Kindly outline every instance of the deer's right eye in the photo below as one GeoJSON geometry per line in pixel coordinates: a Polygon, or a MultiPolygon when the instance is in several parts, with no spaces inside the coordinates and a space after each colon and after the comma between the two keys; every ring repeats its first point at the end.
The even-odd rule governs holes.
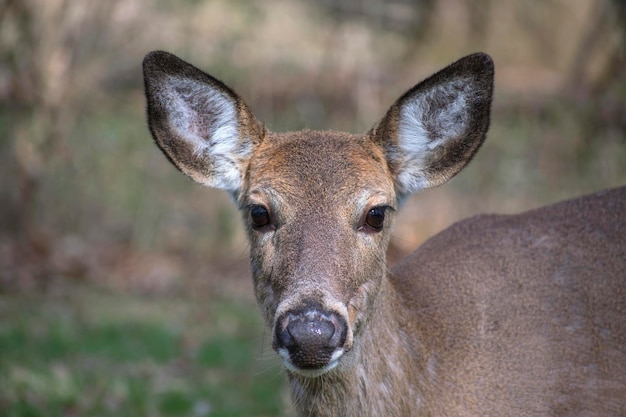
{"type": "Polygon", "coordinates": [[[250,216],[252,223],[255,228],[262,228],[267,227],[270,223],[270,215],[267,209],[262,206],[256,205],[251,208],[250,212],[250,216]]]}

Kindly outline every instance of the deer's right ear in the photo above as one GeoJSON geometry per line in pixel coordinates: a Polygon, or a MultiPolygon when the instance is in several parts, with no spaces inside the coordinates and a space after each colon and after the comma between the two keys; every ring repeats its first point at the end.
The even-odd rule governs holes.
{"type": "Polygon", "coordinates": [[[143,66],[149,126],[152,134],[157,144],[178,169],[199,183],[235,193],[241,188],[244,171],[254,146],[262,140],[264,133],[264,126],[257,121],[239,96],[218,80],[167,52],[155,51],[145,55],[143,66]]]}

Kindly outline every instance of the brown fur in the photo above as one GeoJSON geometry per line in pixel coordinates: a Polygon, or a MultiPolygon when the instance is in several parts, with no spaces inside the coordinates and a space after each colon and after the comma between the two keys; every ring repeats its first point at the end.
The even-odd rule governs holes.
{"type": "Polygon", "coordinates": [[[366,135],[311,131],[277,134],[265,130],[237,95],[220,82],[166,52],[149,53],[144,63],[150,128],[158,144],[180,170],[201,183],[226,189],[236,197],[250,241],[255,294],[267,325],[272,329],[275,349],[284,357],[295,408],[302,416],[624,416],[626,410],[626,187],[514,216],[481,216],[461,222],[431,239],[389,273],[384,258],[398,204],[408,193],[445,182],[466,165],[481,145],[487,132],[494,68],[489,57],[481,53],[462,59],[410,90],[394,104],[382,121],[366,135]],[[347,333],[331,355],[311,347],[303,363],[313,369],[294,366],[285,328],[307,317],[302,311],[310,311],[312,334],[325,328],[316,322],[347,333]],[[236,108],[237,133],[215,133],[211,125],[200,142],[196,123],[227,123],[230,108],[236,108]],[[386,207],[382,230],[367,228],[370,209],[386,207]],[[172,78],[177,87],[205,85],[200,99],[182,95],[168,84],[172,78]],[[252,212],[260,207],[267,210],[269,223],[255,227],[252,212]],[[203,109],[208,96],[216,106],[203,109]],[[177,118],[191,122],[187,131],[177,118]]]}

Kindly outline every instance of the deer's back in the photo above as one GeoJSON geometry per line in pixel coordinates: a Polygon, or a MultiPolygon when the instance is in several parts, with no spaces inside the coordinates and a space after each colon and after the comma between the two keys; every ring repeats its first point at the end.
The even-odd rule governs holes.
{"type": "Polygon", "coordinates": [[[626,412],[626,186],[513,216],[479,216],[458,223],[431,239],[393,270],[391,278],[406,307],[401,314],[409,341],[414,347],[419,383],[434,416],[455,409],[459,415],[478,413],[482,415],[582,415],[623,416],[626,412]]]}

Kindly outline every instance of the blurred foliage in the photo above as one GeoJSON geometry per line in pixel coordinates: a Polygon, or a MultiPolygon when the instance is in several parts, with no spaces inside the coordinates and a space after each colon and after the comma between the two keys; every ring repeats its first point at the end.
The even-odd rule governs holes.
{"type": "Polygon", "coordinates": [[[284,402],[282,393],[283,379],[276,359],[259,360],[261,322],[259,316],[247,306],[214,298],[212,306],[190,305],[185,299],[175,298],[164,300],[123,296],[82,287],[74,287],[71,291],[46,297],[35,294],[10,297],[0,295],[0,317],[12,317],[11,321],[5,321],[0,328],[0,408],[3,416],[115,416],[126,415],[149,416],[220,416],[279,415],[284,402]],[[211,320],[213,326],[204,326],[204,320],[211,320]],[[116,305],[116,310],[111,310],[110,303],[116,305]]]}
{"type": "Polygon", "coordinates": [[[472,166],[449,186],[429,193],[433,198],[416,198],[407,208],[406,222],[394,243],[407,250],[456,219],[480,211],[514,211],[599,188],[620,184],[626,176],[624,132],[626,124],[625,5],[624,1],[547,1],[532,6],[514,1],[469,3],[461,0],[388,1],[354,0],[312,2],[276,0],[266,2],[228,1],[147,2],[143,1],[4,0],[0,7],[0,148],[2,183],[0,190],[0,259],[6,266],[0,280],[2,287],[44,287],[59,276],[100,281],[125,281],[130,257],[153,261],[151,254],[165,253],[159,269],[170,268],[159,280],[161,288],[173,286],[191,272],[186,266],[208,261],[232,263],[245,258],[246,247],[236,215],[227,197],[213,190],[201,190],[171,169],[151,142],[145,123],[140,64],[143,54],[152,49],[168,49],[217,76],[236,88],[272,130],[331,128],[354,131],[367,131],[404,90],[445,64],[477,49],[493,55],[497,69],[496,94],[490,138],[472,166]],[[425,221],[433,211],[440,217],[425,221]]]}
{"type": "MultiPolygon", "coordinates": [[[[197,368],[224,369],[218,376],[207,376],[197,369],[181,371],[180,386],[153,390],[142,385],[143,378],[166,378],[179,354],[180,330],[172,332],[161,324],[126,323],[133,318],[130,312],[112,327],[68,319],[64,310],[38,311],[38,296],[86,284],[135,296],[126,303],[144,303],[146,294],[159,298],[184,296],[192,306],[222,299],[246,300],[245,310],[255,317],[247,267],[247,248],[236,211],[226,195],[193,184],[173,169],[153,144],[146,126],[140,61],[150,49],[169,50],[232,85],[271,130],[336,129],[360,132],[367,131],[408,87],[463,55],[479,50],[491,53],[496,63],[496,93],[489,139],[470,167],[448,185],[416,196],[406,204],[392,241],[390,256],[392,261],[459,218],[485,211],[512,212],[626,182],[626,3],[622,0],[549,0],[545,2],[437,0],[323,0],[315,3],[302,0],[190,0],[183,2],[132,0],[0,0],[0,292],[22,293],[23,304],[0,302],[0,356],[3,362],[0,408],[11,403],[11,415],[36,415],[53,400],[59,415],[85,414],[77,386],[92,385],[93,403],[126,402],[126,414],[175,415],[178,409],[184,414],[214,388],[223,394],[223,409],[237,416],[238,397],[219,391],[219,382],[245,373],[240,362],[254,356],[242,333],[225,337],[216,331],[215,317],[205,322],[214,336],[197,345],[197,368]],[[91,360],[102,361],[96,371],[86,369],[91,360]],[[130,366],[141,357],[151,364],[130,366]]],[[[267,386],[247,390],[247,399],[268,396],[267,386]]],[[[235,327],[252,319],[235,315],[235,327]]],[[[66,302],[43,296],[47,303],[66,302]]],[[[120,308],[112,299],[108,309],[120,308]]]]}

